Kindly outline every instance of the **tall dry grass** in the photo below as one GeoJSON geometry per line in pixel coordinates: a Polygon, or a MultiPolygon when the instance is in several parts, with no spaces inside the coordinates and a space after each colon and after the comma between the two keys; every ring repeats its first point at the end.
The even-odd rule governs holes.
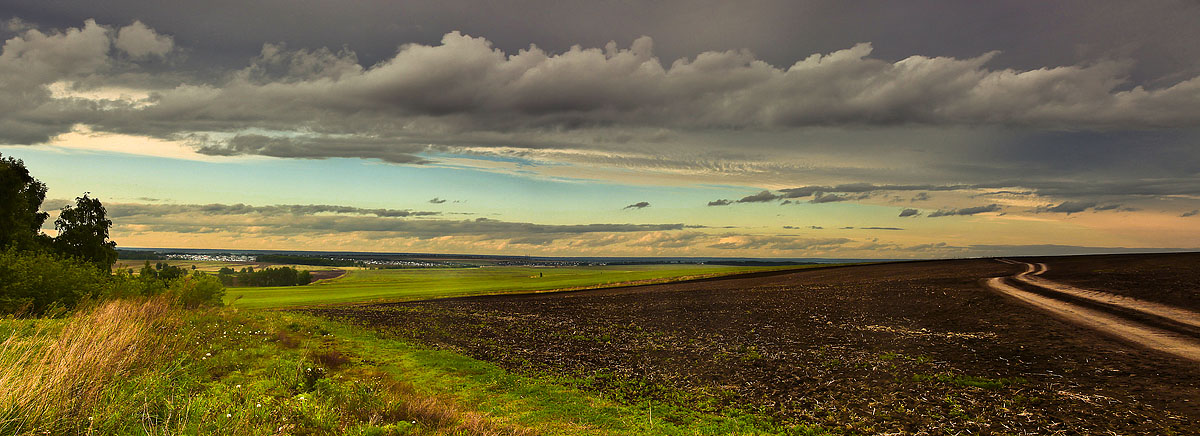
{"type": "Polygon", "coordinates": [[[112,300],[75,313],[64,321],[37,320],[35,332],[13,332],[0,343],[0,435],[65,434],[176,434],[194,431],[204,434],[269,434],[285,430],[313,434],[359,434],[363,426],[409,422],[419,425],[406,433],[442,435],[522,436],[534,435],[533,430],[494,421],[491,417],[460,406],[454,399],[420,392],[412,385],[372,368],[355,367],[353,359],[334,349],[310,350],[298,348],[304,341],[281,330],[272,337],[261,324],[262,336],[247,336],[234,346],[257,346],[274,357],[242,360],[230,351],[200,356],[199,344],[219,340],[248,320],[228,311],[202,311],[185,309],[169,295],[139,300],[112,300]],[[241,393],[246,379],[227,382],[208,369],[228,367],[232,363],[262,370],[254,381],[268,386],[249,396],[241,393]],[[324,370],[311,377],[313,362],[331,371],[350,365],[336,377],[326,377],[324,370]],[[296,371],[272,372],[268,369],[281,362],[296,365],[296,371]],[[201,379],[226,387],[209,388],[193,382],[201,379]],[[258,414],[260,404],[271,413],[258,414]],[[195,358],[208,359],[208,367],[195,358]],[[212,363],[219,358],[231,360],[212,363]]]}
{"type": "Polygon", "coordinates": [[[31,432],[70,432],[76,430],[82,416],[102,405],[105,390],[116,379],[155,368],[160,360],[174,357],[180,337],[170,333],[179,327],[178,311],[165,296],[146,300],[117,300],[104,303],[74,316],[58,332],[44,326],[32,334],[12,334],[0,344],[0,428],[2,434],[17,434],[31,432]]]}

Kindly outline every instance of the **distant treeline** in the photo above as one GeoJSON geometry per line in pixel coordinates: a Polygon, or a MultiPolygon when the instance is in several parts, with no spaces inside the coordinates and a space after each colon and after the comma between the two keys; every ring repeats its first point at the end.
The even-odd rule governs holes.
{"type": "Polygon", "coordinates": [[[294,286],[305,285],[311,282],[312,278],[309,271],[300,271],[289,267],[265,268],[257,271],[252,267],[247,267],[237,271],[227,266],[218,270],[217,277],[224,286],[243,286],[256,287],[279,286],[294,286]]]}
{"type": "Polygon", "coordinates": [[[323,266],[345,267],[352,266],[359,266],[360,262],[346,259],[334,259],[304,256],[275,254],[268,254],[266,255],[260,255],[256,257],[256,262],[266,263],[289,264],[323,266]]]}
{"type": "Polygon", "coordinates": [[[163,260],[164,257],[155,252],[149,251],[117,249],[117,260],[163,260]]]}
{"type": "Polygon", "coordinates": [[[705,263],[709,265],[734,266],[788,266],[811,265],[818,264],[814,262],[773,261],[751,261],[710,261],[705,263]]]}

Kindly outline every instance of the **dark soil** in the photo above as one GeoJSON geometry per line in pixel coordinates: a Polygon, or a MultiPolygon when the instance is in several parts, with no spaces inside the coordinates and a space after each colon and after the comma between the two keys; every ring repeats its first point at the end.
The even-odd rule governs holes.
{"type": "Polygon", "coordinates": [[[718,412],[736,408],[772,416],[781,424],[816,423],[833,432],[872,434],[880,433],[1089,434],[1200,434],[1200,369],[1193,363],[1133,346],[1065,323],[978,286],[979,278],[1012,275],[1024,268],[991,260],[958,260],[813,269],[788,274],[563,293],[490,296],[311,310],[318,314],[371,326],[379,330],[497,363],[512,370],[537,375],[567,375],[559,380],[631,402],[646,399],[718,412]]]}
{"type": "Polygon", "coordinates": [[[340,277],[346,274],[348,270],[339,269],[334,270],[324,270],[310,271],[311,276],[313,281],[325,279],[330,279],[340,277]]]}
{"type": "Polygon", "coordinates": [[[1086,289],[1094,289],[1175,306],[1200,312],[1200,253],[1181,253],[1177,254],[1146,254],[1081,256],[1020,259],[1025,261],[1046,263],[1049,269],[1042,277],[1086,289]]]}

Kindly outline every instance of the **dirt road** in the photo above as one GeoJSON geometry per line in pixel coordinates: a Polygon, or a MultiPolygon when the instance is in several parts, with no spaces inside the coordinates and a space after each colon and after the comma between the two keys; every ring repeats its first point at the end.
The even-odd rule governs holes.
{"type": "Polygon", "coordinates": [[[988,287],[1069,321],[1153,349],[1168,353],[1194,361],[1200,362],[1200,338],[1193,334],[1182,333],[1143,321],[1147,319],[1159,319],[1167,323],[1181,325],[1187,332],[1189,327],[1200,328],[1200,314],[1188,310],[1100,291],[1083,289],[1051,281],[1038,276],[1049,270],[1044,263],[1033,264],[1002,259],[1006,263],[1026,265],[1025,271],[1010,277],[1013,280],[1035,288],[1041,292],[1031,292],[1006,283],[1006,277],[994,277],[985,281],[988,287]]]}

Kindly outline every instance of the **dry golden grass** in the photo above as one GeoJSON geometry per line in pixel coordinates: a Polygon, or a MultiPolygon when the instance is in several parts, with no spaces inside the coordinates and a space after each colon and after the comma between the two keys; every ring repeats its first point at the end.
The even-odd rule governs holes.
{"type": "Polygon", "coordinates": [[[103,400],[103,391],[114,379],[151,368],[173,348],[176,336],[167,333],[177,327],[176,317],[170,316],[175,310],[165,297],[139,301],[121,300],[108,302],[71,318],[59,332],[53,333],[42,327],[35,334],[23,337],[13,334],[0,345],[0,368],[6,369],[0,376],[0,427],[18,433],[30,429],[55,427],[54,423],[85,415],[103,400]]]}

